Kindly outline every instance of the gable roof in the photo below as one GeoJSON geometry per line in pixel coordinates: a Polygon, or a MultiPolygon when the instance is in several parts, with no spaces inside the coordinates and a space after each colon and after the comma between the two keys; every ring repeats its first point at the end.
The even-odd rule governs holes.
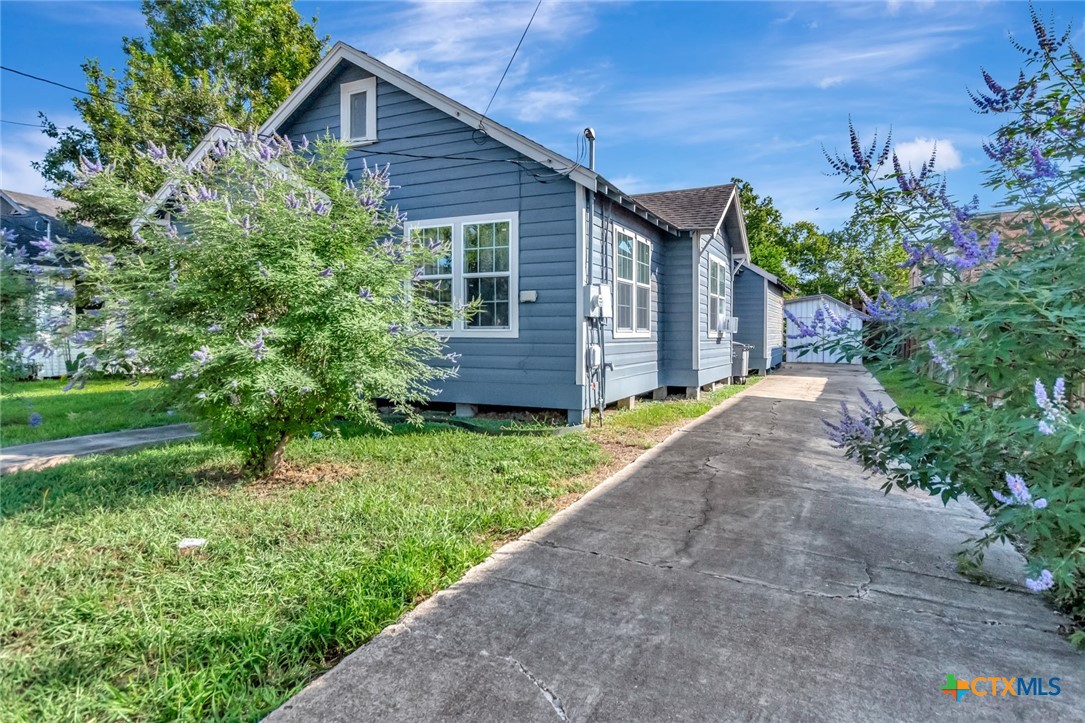
{"type": "Polygon", "coordinates": [[[724,225],[733,238],[737,237],[741,243],[740,256],[748,258],[750,253],[738,191],[733,183],[712,186],[639,194],[633,198],[648,209],[682,230],[717,232],[724,225]]]}
{"type": "Polygon", "coordinates": [[[29,194],[0,189],[0,197],[3,201],[0,225],[15,232],[16,236],[15,243],[17,247],[25,249],[30,259],[36,259],[41,252],[32,242],[43,237],[47,230],[52,241],[61,241],[73,243],[98,243],[100,239],[98,235],[89,224],[69,224],[61,218],[61,212],[72,208],[74,204],[63,199],[29,194]]]}
{"type": "Polygon", "coordinates": [[[862,319],[870,319],[869,315],[862,311],[836,298],[826,294],[820,293],[818,294],[807,295],[784,300],[784,306],[805,301],[818,300],[823,303],[830,302],[842,307],[862,319]]]}
{"type": "Polygon", "coordinates": [[[792,288],[785,282],[775,275],[751,262],[746,261],[742,267],[749,270],[766,279],[770,282],[780,287],[788,293],[792,292],[792,288]]]}
{"type": "Polygon", "coordinates": [[[560,172],[567,172],[570,178],[595,191],[597,176],[595,172],[563,156],[492,120],[359,50],[339,41],[333,47],[260,128],[260,134],[276,133],[310,96],[338,67],[341,61],[347,61],[361,68],[470,126],[482,129],[494,139],[547,167],[560,172]]]}
{"type": "Polygon", "coordinates": [[[633,197],[680,228],[692,230],[715,229],[719,224],[721,218],[734,192],[735,187],[732,183],[698,188],[675,190],[638,194],[633,197]]]}
{"type": "MultiPolygon", "coordinates": [[[[600,192],[661,228],[677,236],[681,231],[704,230],[718,231],[731,208],[735,209],[730,225],[742,243],[742,255],[749,256],[749,248],[737,194],[732,184],[635,196],[623,192],[592,169],[587,168],[496,122],[376,59],[369,55],[340,41],[336,43],[307,76],[260,127],[259,134],[265,136],[276,134],[321,86],[345,62],[355,65],[472,127],[481,129],[490,137],[540,164],[565,175],[592,191],[600,192]],[[684,221],[675,221],[654,206],[659,204],[650,197],[674,194],[688,194],[695,191],[717,191],[703,195],[698,221],[714,217],[703,225],[684,225],[684,221]]],[[[186,164],[190,168],[201,161],[218,139],[233,130],[215,125],[187,157],[186,164]]],[[[165,202],[174,189],[164,185],[153,198],[145,215],[165,202]]],[[[691,199],[688,203],[692,209],[694,203],[691,199]]]]}

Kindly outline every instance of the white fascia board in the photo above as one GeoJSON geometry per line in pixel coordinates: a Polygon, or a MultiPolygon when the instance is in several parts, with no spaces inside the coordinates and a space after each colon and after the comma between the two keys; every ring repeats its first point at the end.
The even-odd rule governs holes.
{"type": "Polygon", "coordinates": [[[273,133],[295,113],[315,90],[337,67],[341,61],[346,60],[472,127],[480,128],[497,141],[549,168],[561,172],[571,169],[569,178],[594,190],[596,186],[597,174],[492,120],[370,56],[342,42],[337,42],[310,74],[288,97],[260,128],[260,134],[273,133]]]}
{"type": "Polygon", "coordinates": [[[28,213],[28,209],[17,202],[9,195],[1,189],[0,191],[0,195],[13,209],[12,215],[25,215],[28,213]]]}

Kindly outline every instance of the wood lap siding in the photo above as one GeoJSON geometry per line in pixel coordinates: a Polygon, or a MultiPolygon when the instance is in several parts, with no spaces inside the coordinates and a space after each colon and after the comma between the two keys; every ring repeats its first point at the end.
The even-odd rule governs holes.
{"type": "Polygon", "coordinates": [[[606,362],[613,364],[613,370],[608,371],[606,381],[608,402],[651,390],[660,385],[661,374],[665,363],[663,346],[659,342],[661,337],[660,286],[666,276],[667,246],[671,241],[659,228],[619,206],[597,203],[592,225],[593,234],[591,272],[593,283],[614,283],[614,234],[604,232],[604,221],[623,227],[650,240],[652,244],[650,314],[650,335],[630,338],[614,337],[612,320],[608,327],[606,339],[606,362]],[[608,268],[604,269],[603,249],[606,244],[606,264],[608,268]]]}
{"type": "Polygon", "coordinates": [[[747,269],[742,271],[734,278],[734,313],[739,319],[739,332],[735,336],[736,341],[753,346],[750,352],[749,364],[751,370],[755,369],[764,372],[768,355],[765,335],[766,327],[765,321],[766,279],[751,270],[747,269]]]}
{"type": "Polygon", "coordinates": [[[668,240],[666,244],[663,284],[661,322],[661,331],[664,356],[664,364],[661,385],[686,387],[697,385],[697,376],[693,369],[693,356],[691,334],[694,327],[693,318],[693,292],[692,287],[693,241],[688,238],[668,240]]]}
{"type": "MultiPolygon", "coordinates": [[[[698,342],[700,346],[700,362],[697,382],[701,385],[731,376],[731,343],[733,335],[725,334],[721,337],[714,333],[709,338],[708,301],[709,257],[713,255],[724,260],[726,285],[725,304],[725,317],[733,316],[733,277],[730,271],[732,264],[731,244],[714,238],[705,251],[701,254],[699,267],[700,287],[698,293],[699,316],[698,327],[698,342]]],[[[721,229],[720,236],[725,235],[721,229]]]]}
{"type": "MultiPolygon", "coordinates": [[[[438,401],[580,409],[583,391],[576,384],[576,336],[579,328],[576,313],[576,185],[430,105],[378,78],[377,85],[377,142],[352,150],[348,160],[352,175],[360,172],[365,162],[391,165],[391,181],[396,187],[388,197],[411,221],[519,211],[519,290],[538,290],[538,302],[519,304],[519,337],[515,339],[476,339],[457,337],[448,342],[450,350],[462,354],[458,377],[437,383],[443,390],[438,401]],[[384,154],[390,151],[422,155],[457,155],[486,160],[422,159],[384,154]],[[527,171],[508,160],[522,162],[527,171]]],[[[339,136],[339,85],[371,76],[351,64],[330,77],[280,130],[296,141],[304,134],[311,140],[328,132],[339,136]]]]}
{"type": "Polygon", "coordinates": [[[766,326],[767,344],[769,352],[770,366],[774,367],[782,363],[783,357],[784,336],[783,315],[783,301],[781,289],[771,284],[767,284],[768,294],[767,306],[768,312],[766,326]]]}

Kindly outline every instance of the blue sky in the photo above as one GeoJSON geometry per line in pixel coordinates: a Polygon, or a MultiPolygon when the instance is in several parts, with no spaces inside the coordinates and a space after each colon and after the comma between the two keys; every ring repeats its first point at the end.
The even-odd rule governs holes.
{"type": "MultiPolygon", "coordinates": [[[[959,194],[977,192],[985,160],[980,143],[995,127],[993,118],[973,113],[965,89],[978,85],[980,65],[1007,82],[1015,76],[1022,57],[1008,44],[1008,34],[1031,38],[1025,3],[898,1],[865,3],[565,2],[545,0],[489,115],[561,153],[575,158],[578,134],[589,124],[597,130],[597,169],[630,193],[722,183],[737,175],[751,181],[759,193],[771,195],[789,221],[810,220],[831,228],[846,219],[851,209],[833,198],[843,189],[839,179],[827,176],[821,148],[846,147],[849,113],[862,134],[891,127],[901,157],[919,164],[937,140],[941,165],[959,194]]],[[[302,16],[319,15],[318,31],[356,46],[476,109],[484,108],[534,6],[534,2],[298,2],[302,16]]],[[[85,57],[99,57],[107,68],[122,66],[121,38],[142,33],[142,19],[136,2],[4,2],[0,3],[0,59],[4,65],[82,87],[80,64],[85,57]]],[[[5,73],[0,76],[0,118],[34,124],[39,109],[61,124],[77,121],[68,91],[5,73]]],[[[2,187],[38,193],[44,185],[29,166],[49,145],[36,129],[5,123],[0,125],[2,187]]],[[[1040,2],[1039,8],[1064,25],[1072,21],[1080,44],[1085,4],[1040,2]]]]}

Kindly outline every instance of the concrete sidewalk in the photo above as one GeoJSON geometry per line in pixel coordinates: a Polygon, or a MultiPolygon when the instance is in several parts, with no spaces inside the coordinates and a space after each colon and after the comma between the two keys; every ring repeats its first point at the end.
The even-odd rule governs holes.
{"type": "Polygon", "coordinates": [[[0,475],[20,471],[44,469],[70,460],[77,457],[132,449],[140,447],[192,438],[198,434],[190,423],[163,426],[81,436],[10,447],[0,449],[0,475]]]}
{"type": "Polygon", "coordinates": [[[270,716],[269,721],[680,721],[1085,720],[1085,659],[1055,633],[1063,620],[1023,588],[1022,558],[1006,546],[987,555],[988,573],[1005,581],[1006,589],[973,585],[955,572],[954,552],[984,524],[981,512],[969,503],[949,505],[919,494],[883,493],[827,443],[819,419],[836,417],[839,401],[856,402],[858,388],[879,392],[876,382],[863,369],[803,364],[763,381],[646,455],[637,464],[534,532],[509,545],[353,654],[270,716]],[[960,679],[982,676],[1062,678],[1059,697],[966,697],[960,703],[939,691],[949,673],[960,679]]]}

